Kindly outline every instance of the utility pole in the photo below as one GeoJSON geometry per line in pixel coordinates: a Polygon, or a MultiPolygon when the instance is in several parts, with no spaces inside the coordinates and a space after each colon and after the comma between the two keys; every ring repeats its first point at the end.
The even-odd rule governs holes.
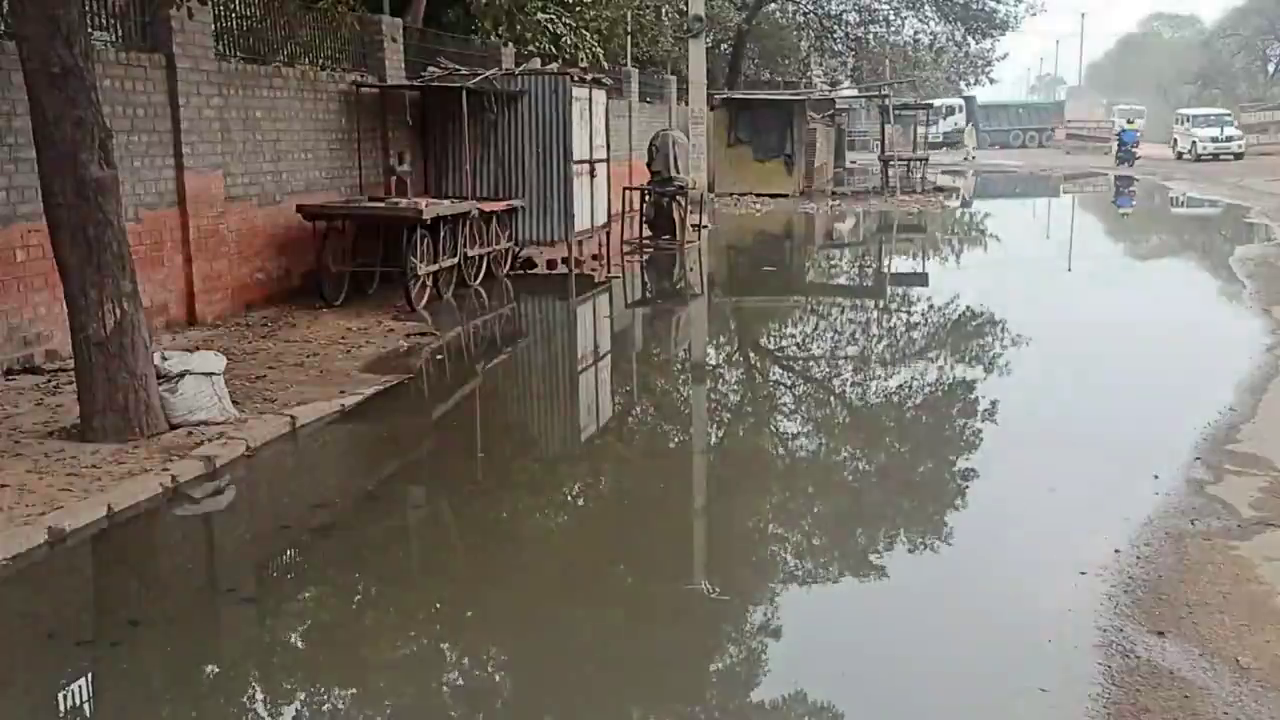
{"type": "MultiPolygon", "coordinates": [[[[1082,86],[1084,69],[1083,62],[1084,36],[1085,24],[1085,12],[1081,12],[1080,19],[1079,45],[1078,64],[1078,71],[1077,86],[1082,86]]],[[[694,0],[690,0],[692,3],[694,0]]]]}
{"type": "Polygon", "coordinates": [[[1053,73],[1056,78],[1059,74],[1059,62],[1060,46],[1061,38],[1055,40],[1055,48],[1053,69],[1053,73]]]}
{"type": "Polygon", "coordinates": [[[690,173],[695,187],[705,200],[708,187],[707,158],[707,80],[705,31],[707,26],[705,0],[687,0],[687,19],[688,50],[687,67],[690,159],[690,173]]]}
{"type": "Polygon", "coordinates": [[[1029,66],[1026,70],[1026,82],[1024,86],[1024,99],[1030,99],[1031,91],[1031,69],[1029,66]]]}

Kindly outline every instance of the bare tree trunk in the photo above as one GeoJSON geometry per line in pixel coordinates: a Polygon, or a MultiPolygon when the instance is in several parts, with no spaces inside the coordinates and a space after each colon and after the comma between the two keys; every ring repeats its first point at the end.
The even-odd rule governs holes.
{"type": "Polygon", "coordinates": [[[774,0],[752,0],[750,5],[746,8],[742,19],[735,30],[734,36],[726,69],[724,86],[726,90],[736,90],[740,88],[747,47],[750,34],[763,10],[774,0]]]}
{"type": "Polygon", "coordinates": [[[111,133],[102,112],[81,0],[10,0],[11,19],[27,90],[45,216],[68,314],[83,439],[92,442],[115,442],[153,435],[169,429],[160,402],[151,355],[150,338],[129,247],[111,133]]]}
{"type": "Polygon", "coordinates": [[[405,25],[416,27],[422,27],[426,6],[426,0],[412,0],[405,11],[402,19],[405,25]]]}

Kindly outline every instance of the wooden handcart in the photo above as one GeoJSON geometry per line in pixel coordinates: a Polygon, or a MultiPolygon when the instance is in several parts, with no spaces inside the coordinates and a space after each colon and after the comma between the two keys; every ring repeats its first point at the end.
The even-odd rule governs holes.
{"type": "Polygon", "coordinates": [[[319,296],[330,306],[339,306],[348,294],[353,275],[359,288],[368,294],[376,290],[383,272],[403,272],[405,300],[412,309],[421,311],[435,293],[441,296],[452,295],[460,272],[468,287],[478,284],[491,266],[497,276],[505,276],[512,266],[516,253],[512,229],[513,213],[524,204],[522,200],[462,200],[424,197],[402,198],[367,196],[327,202],[299,204],[295,211],[311,224],[317,241],[317,276],[319,296]]]}

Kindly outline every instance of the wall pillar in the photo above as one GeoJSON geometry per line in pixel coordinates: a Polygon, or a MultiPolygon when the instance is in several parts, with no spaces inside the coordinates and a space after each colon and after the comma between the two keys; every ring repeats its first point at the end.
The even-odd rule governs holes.
{"type": "Polygon", "coordinates": [[[369,73],[377,80],[388,82],[402,82],[406,80],[404,39],[404,29],[403,22],[400,18],[383,15],[367,15],[361,16],[361,25],[362,37],[365,44],[369,73]]]}
{"type": "Polygon", "coordinates": [[[673,75],[665,75],[663,78],[663,99],[668,111],[668,126],[672,128],[677,128],[679,123],[678,114],[678,91],[677,78],[673,75]]]}
{"type": "Polygon", "coordinates": [[[220,70],[214,48],[212,12],[209,7],[193,3],[175,9],[161,10],[157,19],[157,49],[165,55],[174,146],[176,187],[179,210],[187,323],[206,323],[232,311],[232,301],[229,284],[231,273],[229,240],[226,225],[224,158],[222,144],[225,100],[219,83],[210,80],[220,70]]]}

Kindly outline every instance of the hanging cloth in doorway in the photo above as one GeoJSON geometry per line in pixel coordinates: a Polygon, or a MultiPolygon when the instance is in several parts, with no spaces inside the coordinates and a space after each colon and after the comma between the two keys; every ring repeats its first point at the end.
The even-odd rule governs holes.
{"type": "Polygon", "coordinates": [[[729,104],[728,145],[733,146],[743,144],[751,144],[754,161],[767,162],[782,158],[790,175],[794,169],[794,148],[792,127],[794,114],[792,104],[787,102],[751,101],[736,101],[729,104]]]}

